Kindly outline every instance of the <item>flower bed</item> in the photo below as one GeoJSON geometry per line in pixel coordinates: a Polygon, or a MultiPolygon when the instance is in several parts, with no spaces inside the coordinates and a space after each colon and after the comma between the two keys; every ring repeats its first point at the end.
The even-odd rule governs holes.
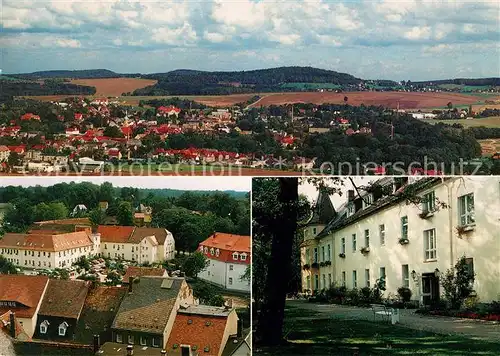
{"type": "Polygon", "coordinates": [[[423,315],[444,316],[471,319],[491,321],[500,321],[500,314],[482,314],[471,312],[463,311],[441,310],[424,310],[420,309],[416,312],[423,315]]]}

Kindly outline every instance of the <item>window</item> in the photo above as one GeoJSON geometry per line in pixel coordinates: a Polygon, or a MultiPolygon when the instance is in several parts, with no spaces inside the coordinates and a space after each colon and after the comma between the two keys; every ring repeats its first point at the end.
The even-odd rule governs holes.
{"type": "Polygon", "coordinates": [[[65,336],[68,325],[66,322],[63,322],[63,323],[59,325],[58,332],[59,336],[65,336]]]}
{"type": "Polygon", "coordinates": [[[246,253],[242,253],[240,256],[241,261],[246,261],[247,255],[246,253]]]}
{"type": "Polygon", "coordinates": [[[348,217],[353,215],[355,211],[354,205],[351,202],[351,205],[350,203],[348,207],[348,211],[347,213],[348,217]]]}
{"type": "Polygon", "coordinates": [[[233,284],[233,278],[231,277],[230,276],[228,281],[230,286],[231,285],[233,284]]]}
{"type": "Polygon", "coordinates": [[[458,198],[459,212],[459,218],[461,226],[471,225],[475,223],[474,212],[474,197],[473,192],[469,194],[465,195],[458,198]]]}
{"type": "Polygon", "coordinates": [[[310,278],[310,277],[308,274],[306,281],[307,289],[310,290],[311,288],[310,281],[311,283],[310,278]]]}
{"type": "Polygon", "coordinates": [[[212,248],[210,250],[210,255],[214,256],[213,255],[215,254],[215,250],[216,249],[212,248]]]}
{"type": "Polygon", "coordinates": [[[366,208],[373,204],[373,195],[371,194],[369,194],[364,197],[363,198],[363,208],[366,208]]]}
{"type": "Polygon", "coordinates": [[[128,344],[134,344],[134,336],[129,334],[128,337],[128,344]]]}
{"type": "Polygon", "coordinates": [[[386,225],[383,224],[379,225],[379,229],[380,243],[381,245],[385,245],[385,226],[386,225]]]}
{"type": "Polygon", "coordinates": [[[474,279],[474,271],[473,258],[466,258],[465,261],[468,273],[472,276],[471,287],[471,288],[473,287],[474,279]]]}
{"type": "Polygon", "coordinates": [[[152,342],[152,346],[155,347],[159,347],[159,345],[158,341],[156,337],[153,337],[152,342]]]}
{"type": "Polygon", "coordinates": [[[365,269],[365,285],[366,287],[370,287],[370,271],[369,269],[365,269]]]}
{"type": "Polygon", "coordinates": [[[140,345],[141,345],[145,346],[147,343],[146,338],[142,336],[140,338],[140,345]]]}
{"type": "Polygon", "coordinates": [[[342,238],[341,241],[341,253],[345,254],[345,238],[342,238]]]}
{"type": "Polygon", "coordinates": [[[306,249],[305,259],[306,264],[310,264],[310,249],[308,249],[310,248],[306,249]]]}
{"type": "Polygon", "coordinates": [[[238,260],[239,254],[236,252],[234,252],[232,256],[233,256],[233,260],[238,260]]]}
{"type": "Polygon", "coordinates": [[[346,286],[346,272],[344,271],[342,271],[342,286],[346,286]]]}
{"type": "Polygon", "coordinates": [[[433,260],[437,258],[436,253],[436,242],[435,229],[424,230],[424,240],[425,256],[425,260],[433,260]]]}
{"type": "Polygon", "coordinates": [[[44,321],[40,324],[40,333],[42,334],[46,334],[47,332],[48,326],[50,325],[48,321],[46,320],[44,321]]]}
{"type": "Polygon", "coordinates": [[[204,253],[207,254],[208,252],[208,248],[206,247],[204,247],[204,253]]]}
{"type": "Polygon", "coordinates": [[[357,271],[355,270],[353,270],[352,275],[353,284],[353,288],[357,288],[357,271]]]}
{"type": "Polygon", "coordinates": [[[118,333],[116,335],[116,342],[118,343],[122,343],[122,335],[118,333]]]}
{"type": "Polygon", "coordinates": [[[365,232],[365,247],[369,247],[370,237],[370,233],[368,229],[366,229],[365,232]]]}
{"type": "Polygon", "coordinates": [[[314,263],[318,263],[318,248],[314,248],[314,263]]]}
{"type": "Polygon", "coordinates": [[[233,265],[229,265],[229,270],[232,271],[233,271],[234,266],[233,265]]]}
{"type": "Polygon", "coordinates": [[[408,239],[408,218],[409,217],[405,216],[401,218],[401,225],[402,233],[401,238],[404,239],[408,239]]]}
{"type": "Polygon", "coordinates": [[[330,272],[328,275],[328,286],[330,287],[332,284],[332,276],[330,272]]]}
{"type": "Polygon", "coordinates": [[[383,285],[385,288],[386,284],[386,274],[385,267],[380,267],[380,280],[383,281],[383,285]]]}
{"type": "Polygon", "coordinates": [[[356,234],[352,234],[352,251],[355,252],[356,252],[357,245],[356,240],[356,234]]]}
{"type": "Polygon", "coordinates": [[[331,261],[331,246],[329,243],[327,246],[327,260],[330,261],[331,261]]]}
{"type": "Polygon", "coordinates": [[[216,257],[219,257],[220,253],[220,250],[218,249],[216,249],[216,257]]]}
{"type": "Polygon", "coordinates": [[[319,288],[319,277],[317,274],[313,277],[315,277],[314,281],[315,283],[315,289],[318,290],[319,288]]]}
{"type": "Polygon", "coordinates": [[[323,274],[322,277],[322,283],[323,283],[322,287],[325,288],[326,288],[326,274],[323,274]]]}
{"type": "Polygon", "coordinates": [[[322,246],[321,250],[322,248],[322,260],[324,263],[325,259],[325,246],[322,246]]]}
{"type": "Polygon", "coordinates": [[[405,265],[402,265],[402,286],[408,288],[409,288],[409,267],[406,263],[405,265]]]}
{"type": "Polygon", "coordinates": [[[425,212],[431,212],[435,211],[435,192],[433,191],[429,193],[428,193],[423,196],[422,203],[422,211],[425,212]]]}
{"type": "Polygon", "coordinates": [[[313,228],[313,235],[315,236],[317,232],[317,228],[313,228]]]}

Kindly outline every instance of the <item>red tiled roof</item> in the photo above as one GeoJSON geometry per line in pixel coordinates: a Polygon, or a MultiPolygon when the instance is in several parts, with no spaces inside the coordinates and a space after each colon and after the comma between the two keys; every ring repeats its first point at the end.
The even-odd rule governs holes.
{"type": "Polygon", "coordinates": [[[28,308],[23,307],[1,306],[0,309],[0,315],[10,310],[16,313],[16,316],[23,318],[31,318],[35,313],[43,294],[49,280],[47,276],[10,275],[9,275],[0,275],[0,301],[13,301],[27,306],[28,308]]]}
{"type": "Polygon", "coordinates": [[[217,317],[201,315],[188,315],[177,313],[172,330],[169,337],[166,348],[168,353],[174,351],[174,343],[179,350],[181,344],[193,346],[197,346],[197,350],[200,354],[210,356],[218,356],[225,345],[222,344],[227,323],[227,317],[217,317]],[[204,350],[208,346],[210,351],[206,352],[204,350]],[[209,322],[209,327],[205,324],[209,322]],[[191,319],[191,323],[187,322],[191,319]]]}
{"type": "Polygon", "coordinates": [[[101,234],[101,242],[123,243],[127,243],[135,228],[134,226],[108,226],[100,225],[97,232],[101,234]]]}
{"type": "Polygon", "coordinates": [[[21,120],[40,120],[40,116],[36,115],[32,113],[27,113],[21,116],[21,120]]]}
{"type": "Polygon", "coordinates": [[[232,262],[233,258],[232,256],[233,252],[246,253],[247,257],[245,261],[240,261],[243,263],[250,264],[250,236],[236,235],[217,232],[199,244],[199,251],[203,253],[209,258],[227,262],[232,262]],[[219,251],[219,257],[215,254],[210,253],[211,248],[218,249],[219,251]],[[204,251],[204,247],[208,248],[206,254],[204,251]]]}
{"type": "Polygon", "coordinates": [[[93,245],[93,243],[87,232],[82,231],[67,233],[57,234],[51,231],[46,234],[40,233],[30,234],[6,233],[0,241],[0,247],[7,248],[14,248],[22,250],[29,250],[55,252],[81,247],[88,247],[93,245]]]}

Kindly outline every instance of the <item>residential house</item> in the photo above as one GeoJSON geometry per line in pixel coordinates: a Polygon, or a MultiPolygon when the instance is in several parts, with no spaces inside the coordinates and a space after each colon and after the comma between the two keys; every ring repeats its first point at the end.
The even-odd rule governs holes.
{"type": "Polygon", "coordinates": [[[0,254],[15,265],[28,269],[34,269],[59,268],[70,267],[76,260],[82,256],[90,257],[99,254],[100,239],[100,235],[91,233],[89,228],[81,231],[65,232],[50,230],[31,230],[27,233],[6,233],[0,241],[0,254]]]}
{"type": "Polygon", "coordinates": [[[347,201],[338,208],[330,222],[311,223],[305,228],[301,254],[303,273],[303,289],[318,290],[327,288],[334,283],[350,288],[373,287],[378,280],[385,284],[386,292],[396,295],[398,287],[408,287],[412,292],[412,299],[422,304],[429,304],[439,300],[443,292],[440,280],[442,274],[455,265],[460,257],[465,256],[468,269],[476,275],[472,286],[483,303],[498,299],[498,287],[493,281],[500,281],[500,266],[497,262],[500,255],[500,246],[498,242],[498,226],[500,206],[500,179],[496,177],[476,177],[414,177],[397,179],[388,177],[377,180],[371,188],[357,194],[353,190],[349,191],[347,201]],[[404,193],[410,191],[420,202],[408,202],[404,193]],[[393,193],[384,194],[388,189],[393,193]]]}
{"type": "Polygon", "coordinates": [[[164,268],[148,267],[132,266],[128,266],[125,274],[123,278],[124,283],[128,283],[131,277],[134,278],[139,278],[145,276],[168,277],[168,273],[164,268]]]}
{"type": "Polygon", "coordinates": [[[236,235],[216,232],[208,238],[199,244],[199,251],[205,255],[210,262],[210,265],[198,275],[199,278],[227,289],[245,292],[250,292],[250,279],[242,279],[242,277],[251,263],[251,241],[250,236],[236,235]]]}
{"type": "Polygon", "coordinates": [[[101,201],[103,202],[99,202],[99,207],[101,211],[106,212],[109,206],[109,203],[106,201],[101,201]]]}
{"type": "Polygon", "coordinates": [[[190,305],[186,307],[181,306],[178,311],[165,349],[168,355],[177,356],[191,355],[198,353],[209,356],[221,356],[227,343],[231,336],[236,336],[238,332],[238,318],[235,309],[227,307],[217,307],[201,305],[190,305]]]}
{"type": "Polygon", "coordinates": [[[0,274],[0,316],[10,312],[15,313],[15,319],[20,325],[24,333],[30,338],[34,335],[38,313],[44,296],[48,287],[49,279],[47,276],[8,275],[7,275],[0,274]]]}
{"type": "Polygon", "coordinates": [[[8,147],[4,145],[0,145],[0,162],[7,161],[10,155],[10,151],[8,147]]]}
{"type": "Polygon", "coordinates": [[[83,204],[79,204],[75,206],[72,212],[73,217],[74,216],[84,213],[88,210],[86,206],[83,204]]]}
{"type": "Polygon", "coordinates": [[[75,333],[78,321],[82,312],[86,297],[88,293],[90,283],[85,281],[77,280],[64,280],[50,279],[38,313],[35,331],[33,338],[57,341],[73,341],[75,338],[75,333]]]}
{"type": "Polygon", "coordinates": [[[106,226],[102,225],[97,228],[101,238],[101,252],[102,256],[112,258],[118,258],[126,260],[135,261],[139,263],[147,263],[160,262],[173,259],[175,255],[175,241],[172,234],[168,230],[160,228],[153,228],[129,226],[106,226]]]}
{"type": "Polygon", "coordinates": [[[112,339],[115,343],[129,345],[138,345],[142,347],[159,348],[164,349],[173,327],[177,312],[181,305],[192,305],[196,303],[191,289],[183,278],[159,277],[143,276],[139,280],[129,283],[129,293],[124,297],[112,326],[112,339]]]}
{"type": "Polygon", "coordinates": [[[157,108],[157,116],[169,117],[170,116],[175,116],[177,117],[181,110],[181,109],[178,108],[174,106],[171,105],[166,107],[165,106],[161,106],[157,108]]]}
{"type": "Polygon", "coordinates": [[[40,116],[37,115],[32,113],[26,113],[20,117],[21,120],[26,121],[33,120],[40,121],[40,116]]]}

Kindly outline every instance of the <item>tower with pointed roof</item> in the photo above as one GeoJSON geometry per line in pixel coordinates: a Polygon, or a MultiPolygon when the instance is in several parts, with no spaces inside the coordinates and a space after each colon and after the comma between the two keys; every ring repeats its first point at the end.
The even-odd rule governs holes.
{"type": "Polygon", "coordinates": [[[303,231],[304,238],[301,247],[301,265],[303,266],[302,275],[302,285],[304,291],[309,291],[313,293],[319,289],[320,281],[320,277],[319,268],[320,264],[331,262],[332,256],[332,247],[319,246],[319,240],[315,238],[326,226],[327,224],[335,218],[337,214],[329,196],[325,189],[319,189],[318,196],[314,204],[309,218],[306,222],[303,231]]]}

